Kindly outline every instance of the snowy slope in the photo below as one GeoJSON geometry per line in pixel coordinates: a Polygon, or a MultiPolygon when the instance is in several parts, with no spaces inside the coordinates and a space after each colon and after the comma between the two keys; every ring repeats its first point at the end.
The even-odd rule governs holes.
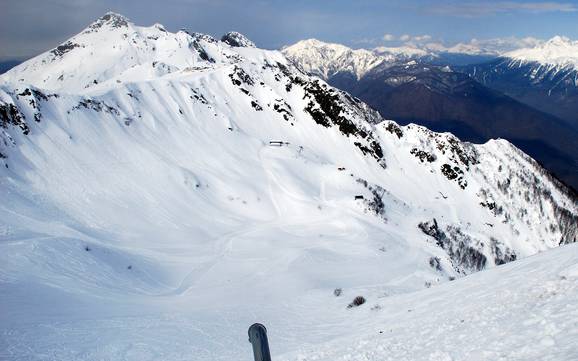
{"type": "Polygon", "coordinates": [[[311,347],[302,347],[296,351],[275,358],[281,360],[392,360],[405,361],[438,360],[442,361],[461,360],[575,360],[578,353],[578,312],[574,306],[578,301],[578,245],[572,245],[492,270],[479,273],[458,281],[416,293],[402,296],[375,293],[364,309],[357,310],[361,315],[352,316],[350,322],[343,325],[343,336],[324,344],[311,347]]]}
{"type": "Polygon", "coordinates": [[[308,326],[318,330],[311,342],[326,342],[343,333],[331,320],[349,318],[350,291],[378,288],[394,295],[418,290],[577,240],[577,198],[532,160],[503,139],[477,146],[413,125],[405,127],[383,120],[364,104],[295,69],[280,52],[228,44],[202,34],[168,33],[159,25],[140,28],[117,14],[107,14],[62,46],[40,55],[0,76],[0,289],[0,358],[78,360],[86,359],[169,360],[250,359],[244,331],[251,322],[262,321],[282,331],[279,351],[290,352],[305,344],[308,326]],[[348,299],[335,300],[331,293],[342,286],[348,299]]]}

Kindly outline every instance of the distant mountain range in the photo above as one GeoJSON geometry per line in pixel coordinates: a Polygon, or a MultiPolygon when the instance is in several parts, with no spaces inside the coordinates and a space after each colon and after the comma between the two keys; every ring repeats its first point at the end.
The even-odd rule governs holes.
{"type": "Polygon", "coordinates": [[[522,102],[541,110],[552,114],[564,120],[573,127],[578,129],[578,42],[561,37],[556,37],[547,42],[534,48],[517,50],[485,63],[467,66],[458,69],[485,85],[502,92],[522,102]]]}
{"type": "Polygon", "coordinates": [[[556,37],[549,41],[531,48],[515,50],[498,56],[480,55],[466,49],[460,54],[459,49],[435,51],[428,49],[400,48],[378,48],[371,50],[353,50],[339,44],[329,44],[314,40],[303,41],[282,50],[287,57],[306,72],[317,76],[363,100],[380,112],[383,117],[395,120],[403,124],[416,123],[438,131],[449,131],[468,141],[481,143],[493,138],[506,138],[538,160],[568,184],[578,190],[578,44],[566,38],[556,37]]]}

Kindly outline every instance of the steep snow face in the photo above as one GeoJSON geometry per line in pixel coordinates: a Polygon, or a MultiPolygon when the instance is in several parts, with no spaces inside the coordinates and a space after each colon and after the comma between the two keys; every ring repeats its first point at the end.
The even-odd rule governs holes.
{"type": "Polygon", "coordinates": [[[159,25],[140,29],[121,16],[109,14],[64,44],[85,44],[42,54],[0,78],[0,309],[1,347],[13,359],[37,359],[47,355],[63,360],[126,358],[131,359],[183,359],[249,359],[245,333],[247,324],[260,320],[281,330],[287,352],[306,341],[308,327],[320,327],[315,341],[327,341],[340,330],[321,330],[335,317],[348,317],[344,298],[327,308],[336,287],[354,291],[376,286],[392,294],[413,291],[577,240],[577,198],[532,160],[503,139],[480,145],[464,144],[450,134],[439,134],[415,125],[401,127],[380,117],[364,104],[293,67],[280,52],[228,45],[201,34],[167,33],[159,25]],[[137,48],[122,35],[129,32],[143,41],[137,48]],[[137,331],[163,328],[163,337],[137,331]],[[154,71],[161,61],[169,71],[154,71]],[[299,319],[305,309],[315,317],[299,319]]]}
{"type": "Polygon", "coordinates": [[[537,63],[543,67],[549,69],[555,68],[561,70],[578,70],[578,41],[573,41],[566,37],[556,36],[548,41],[531,48],[525,48],[506,53],[503,57],[511,59],[512,65],[520,65],[530,63],[537,63]]]}

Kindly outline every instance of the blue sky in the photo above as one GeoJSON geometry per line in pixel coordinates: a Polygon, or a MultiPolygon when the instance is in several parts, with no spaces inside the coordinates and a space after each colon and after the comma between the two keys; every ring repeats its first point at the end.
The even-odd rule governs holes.
{"type": "Polygon", "coordinates": [[[441,0],[437,1],[417,0],[391,0],[387,1],[369,0],[348,1],[340,0],[295,0],[291,1],[271,0],[150,0],[131,1],[113,0],[0,0],[0,59],[29,57],[55,46],[80,31],[92,21],[110,10],[123,14],[139,25],[149,25],[158,21],[171,30],[183,28],[218,36],[229,30],[236,30],[246,34],[261,47],[276,48],[307,38],[312,38],[341,43],[355,47],[370,47],[380,45],[398,45],[402,39],[424,37],[429,41],[452,43],[468,41],[473,38],[486,39],[509,37],[534,37],[543,40],[559,34],[578,40],[578,1],[535,1],[519,0],[499,1],[441,0]]]}

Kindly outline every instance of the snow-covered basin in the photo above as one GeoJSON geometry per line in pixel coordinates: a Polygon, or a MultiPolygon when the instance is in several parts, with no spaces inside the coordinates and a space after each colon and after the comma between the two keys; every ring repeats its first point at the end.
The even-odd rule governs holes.
{"type": "Polygon", "coordinates": [[[251,349],[245,332],[252,322],[263,322],[268,328],[272,353],[275,360],[567,360],[576,360],[578,349],[578,246],[573,244],[418,292],[397,294],[395,288],[377,285],[354,289],[344,288],[341,297],[319,292],[313,287],[302,295],[284,294],[285,302],[267,290],[281,291],[283,284],[250,285],[253,281],[264,278],[247,279],[247,293],[223,294],[221,300],[211,298],[211,289],[176,294],[149,296],[137,293],[129,294],[74,295],[47,287],[11,289],[9,283],[2,286],[7,296],[0,297],[0,360],[252,360],[251,349]],[[357,294],[366,297],[368,301],[360,307],[347,309],[347,305],[357,294]]]}

